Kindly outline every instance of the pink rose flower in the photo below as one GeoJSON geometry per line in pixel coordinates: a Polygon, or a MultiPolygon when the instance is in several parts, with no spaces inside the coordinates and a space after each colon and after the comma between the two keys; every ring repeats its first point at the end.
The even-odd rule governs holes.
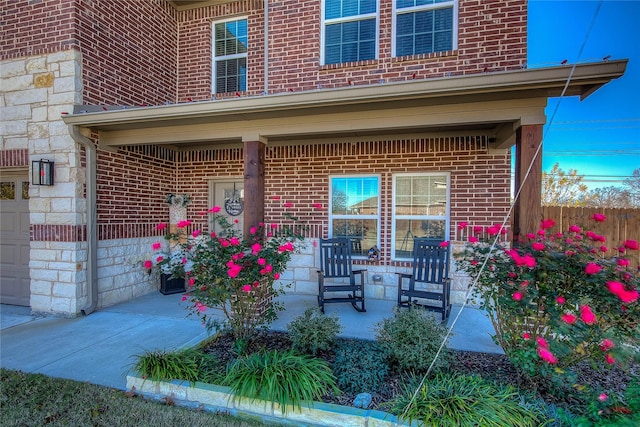
{"type": "Polygon", "coordinates": [[[606,221],[606,217],[604,214],[596,213],[594,215],[593,213],[592,219],[597,222],[602,222],[606,221]]]}
{"type": "Polygon", "coordinates": [[[242,287],[242,291],[247,292],[247,293],[251,291],[252,288],[251,285],[245,285],[242,287]]]}
{"type": "Polygon", "coordinates": [[[629,266],[630,262],[630,260],[625,258],[618,258],[617,261],[616,260],[618,266],[624,267],[629,266]]]}
{"type": "Polygon", "coordinates": [[[559,296],[556,298],[556,302],[561,305],[565,303],[566,301],[565,297],[561,296],[559,296]]]}
{"type": "Polygon", "coordinates": [[[155,251],[160,249],[161,247],[161,243],[159,242],[154,242],[152,245],[152,249],[155,251]]]}
{"type": "Polygon", "coordinates": [[[544,243],[540,242],[535,242],[533,243],[532,244],[532,248],[537,251],[541,251],[545,249],[545,247],[544,243]]]}
{"type": "Polygon", "coordinates": [[[263,267],[266,263],[267,262],[265,258],[259,258],[257,261],[257,262],[259,265],[263,265],[263,267]]]}
{"type": "Polygon", "coordinates": [[[627,240],[623,242],[623,246],[627,249],[632,250],[638,250],[639,246],[638,242],[635,240],[627,240]]]}
{"type": "Polygon", "coordinates": [[[192,237],[194,238],[198,237],[201,233],[201,231],[199,230],[194,230],[192,233],[192,237]]]}
{"type": "Polygon", "coordinates": [[[546,219],[541,222],[541,228],[544,229],[548,229],[552,228],[555,224],[555,221],[551,219],[546,219]]]}
{"type": "Polygon", "coordinates": [[[215,213],[220,212],[221,208],[220,206],[215,206],[209,209],[209,211],[213,213],[215,213]]]}
{"type": "Polygon", "coordinates": [[[576,225],[573,225],[569,227],[569,230],[570,232],[579,233],[581,232],[581,228],[580,227],[576,225]]]}
{"type": "Polygon", "coordinates": [[[585,273],[588,275],[592,275],[596,274],[602,270],[602,267],[597,264],[593,263],[588,263],[585,268],[585,273]]]}
{"type": "Polygon", "coordinates": [[[157,229],[161,231],[167,228],[167,224],[165,223],[159,223],[156,227],[157,229]]]}
{"type": "Polygon", "coordinates": [[[468,225],[468,223],[466,222],[461,222],[459,223],[457,228],[460,230],[461,230],[467,227],[468,225]]]}
{"type": "Polygon", "coordinates": [[[551,351],[546,348],[540,347],[538,347],[537,350],[538,355],[545,361],[550,364],[555,364],[557,363],[557,359],[553,354],[551,351]]]}
{"type": "Polygon", "coordinates": [[[448,241],[442,241],[444,242],[440,242],[439,246],[442,247],[448,247],[450,242],[448,241]]]}
{"type": "Polygon", "coordinates": [[[612,355],[607,353],[605,356],[605,359],[606,363],[611,365],[615,364],[615,359],[612,355]]]}
{"type": "Polygon", "coordinates": [[[615,345],[613,341],[607,338],[604,338],[600,345],[600,349],[604,352],[605,352],[615,347],[615,345]]]}
{"type": "Polygon", "coordinates": [[[476,243],[480,240],[476,237],[471,235],[468,237],[468,241],[471,243],[476,243]]]}
{"type": "Polygon", "coordinates": [[[573,324],[577,321],[577,317],[573,314],[569,313],[566,313],[562,315],[561,314],[561,318],[565,323],[569,324],[573,324]]]}
{"type": "Polygon", "coordinates": [[[525,333],[522,334],[523,339],[525,340],[529,340],[530,338],[530,334],[525,332],[525,333]]]}
{"type": "Polygon", "coordinates": [[[597,322],[597,318],[588,305],[584,305],[580,307],[580,317],[583,322],[589,325],[593,325],[597,322]]]}
{"type": "Polygon", "coordinates": [[[323,205],[320,203],[314,203],[313,205],[314,209],[319,210],[323,209],[323,205]]]}
{"type": "Polygon", "coordinates": [[[523,297],[522,293],[517,291],[515,292],[514,292],[512,296],[513,300],[517,301],[521,301],[523,297]]]}
{"type": "Polygon", "coordinates": [[[605,393],[601,393],[598,398],[599,400],[599,401],[603,402],[607,400],[608,399],[608,395],[605,393]]]}
{"type": "Polygon", "coordinates": [[[144,268],[148,270],[152,268],[153,266],[153,262],[150,260],[145,260],[144,263],[144,268]]]}

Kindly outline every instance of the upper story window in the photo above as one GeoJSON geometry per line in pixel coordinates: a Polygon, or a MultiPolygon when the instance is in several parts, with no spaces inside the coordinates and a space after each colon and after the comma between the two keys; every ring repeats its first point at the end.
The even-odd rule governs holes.
{"type": "Polygon", "coordinates": [[[352,243],[352,255],[357,256],[367,256],[369,249],[379,244],[379,228],[380,218],[379,195],[379,176],[339,176],[330,178],[330,213],[329,222],[330,226],[329,235],[334,238],[341,237],[348,237],[352,243]]]}
{"type": "Polygon", "coordinates": [[[395,0],[394,15],[394,40],[392,53],[394,57],[439,52],[457,49],[457,30],[458,0],[395,0]]]}
{"type": "Polygon", "coordinates": [[[393,200],[392,253],[394,259],[410,259],[412,255],[414,237],[423,237],[445,241],[449,239],[449,175],[441,173],[435,174],[398,174],[393,177],[393,200]]]}
{"type": "Polygon", "coordinates": [[[214,48],[213,61],[213,93],[225,93],[230,92],[245,91],[247,86],[247,19],[239,19],[230,21],[216,22],[213,26],[213,44],[214,48]]]}
{"type": "Polygon", "coordinates": [[[332,64],[368,60],[377,58],[378,30],[378,0],[323,0],[323,48],[321,62],[325,64],[332,64]]]}

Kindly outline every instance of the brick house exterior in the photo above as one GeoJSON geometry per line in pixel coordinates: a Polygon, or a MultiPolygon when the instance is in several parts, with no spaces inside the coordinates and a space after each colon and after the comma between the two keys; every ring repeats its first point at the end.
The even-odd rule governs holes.
{"type": "MultiPolygon", "coordinates": [[[[3,19],[2,56],[2,139],[0,165],[3,176],[28,174],[31,160],[55,160],[55,185],[29,187],[29,304],[33,312],[72,316],[127,300],[154,290],[156,285],[140,266],[158,235],[155,225],[168,220],[167,193],[187,193],[194,199],[188,210],[190,217],[214,204],[216,182],[244,182],[244,226],[277,220],[284,200],[291,203],[293,212],[309,225],[307,248],[294,258],[282,281],[292,284],[289,293],[317,294],[315,239],[332,235],[331,192],[333,178],[373,177],[378,186],[375,242],[381,251],[379,261],[356,260],[368,268],[367,297],[396,299],[395,272],[408,268],[408,262],[399,255],[405,229],[394,215],[398,179],[417,176],[444,178],[447,198],[435,217],[444,224],[443,239],[459,243],[458,225],[463,221],[477,226],[503,222],[511,203],[512,147],[516,146],[515,180],[522,193],[511,219],[515,235],[531,230],[540,221],[540,155],[526,181],[524,176],[541,143],[547,97],[560,95],[571,72],[567,95],[585,96],[624,73],[627,61],[527,69],[527,0],[451,0],[454,21],[452,48],[434,53],[394,56],[395,0],[380,0],[375,3],[376,38],[373,59],[331,63],[325,59],[324,1],[187,1],[145,0],[118,2],[102,0],[2,0],[3,19]],[[237,91],[219,91],[214,84],[214,24],[241,19],[246,20],[246,85],[237,91]],[[378,273],[383,280],[369,279],[378,273]]],[[[461,276],[453,284],[454,303],[463,301],[467,285],[461,276]]]]}

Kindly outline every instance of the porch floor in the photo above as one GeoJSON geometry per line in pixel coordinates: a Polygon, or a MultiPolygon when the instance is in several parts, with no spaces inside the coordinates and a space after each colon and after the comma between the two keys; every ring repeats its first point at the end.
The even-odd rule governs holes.
{"type": "MultiPolygon", "coordinates": [[[[122,389],[126,387],[126,375],[135,360],[135,356],[149,350],[182,348],[192,346],[209,336],[198,319],[188,315],[181,294],[163,295],[157,291],[128,302],[102,309],[90,315],[71,319],[32,316],[28,307],[0,305],[1,332],[0,337],[0,367],[86,382],[122,389]]],[[[459,317],[460,307],[454,306],[448,325],[457,318],[448,347],[459,350],[501,353],[501,349],[490,338],[493,328],[485,313],[473,307],[465,307],[459,317]]],[[[374,338],[374,325],[384,318],[392,316],[394,301],[366,300],[366,313],[356,312],[350,304],[330,304],[325,307],[326,314],[337,313],[343,327],[342,336],[370,339],[374,338]]],[[[311,295],[287,295],[278,298],[286,308],[272,326],[273,330],[285,330],[288,323],[308,307],[316,304],[316,297],[311,295]]]]}

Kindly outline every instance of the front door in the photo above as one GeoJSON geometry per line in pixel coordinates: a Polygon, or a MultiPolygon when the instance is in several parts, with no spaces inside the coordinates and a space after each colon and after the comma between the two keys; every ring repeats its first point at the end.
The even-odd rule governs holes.
{"type": "MultiPolygon", "coordinates": [[[[221,208],[220,213],[226,216],[230,222],[235,224],[237,230],[242,234],[244,213],[244,188],[242,179],[232,179],[228,180],[217,180],[211,181],[209,186],[210,190],[209,198],[211,206],[218,206],[221,208]]],[[[216,229],[217,232],[221,230],[216,229]]]]}
{"type": "Polygon", "coordinates": [[[27,175],[7,176],[3,175],[0,179],[0,303],[5,304],[30,306],[30,274],[29,267],[30,251],[29,230],[30,226],[29,211],[29,183],[27,175]]]}

